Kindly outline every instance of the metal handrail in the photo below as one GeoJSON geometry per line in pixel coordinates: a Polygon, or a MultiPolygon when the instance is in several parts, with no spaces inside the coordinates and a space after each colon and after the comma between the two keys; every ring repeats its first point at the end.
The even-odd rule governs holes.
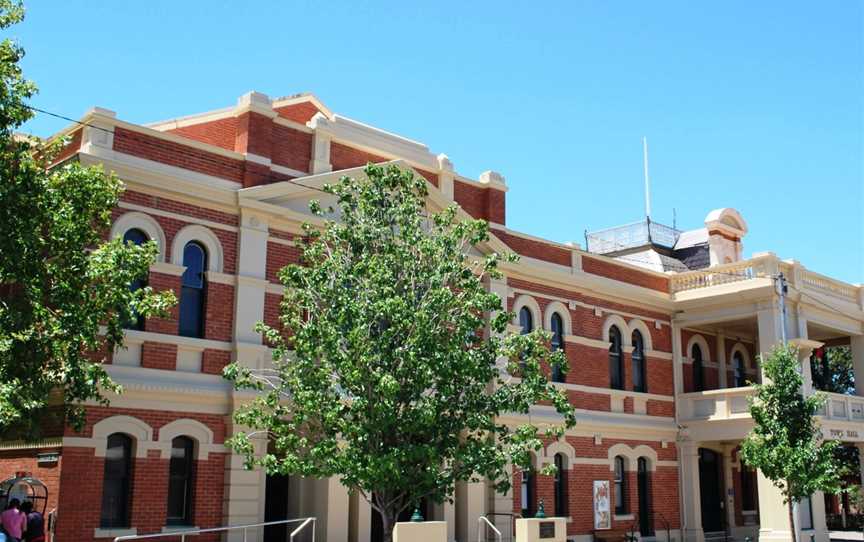
{"type": "Polygon", "coordinates": [[[477,542],[483,542],[482,527],[482,523],[485,522],[495,533],[499,542],[503,542],[503,537],[500,531],[484,516],[480,516],[478,519],[478,533],[477,542]]]}
{"type": "Polygon", "coordinates": [[[514,537],[515,533],[515,521],[523,517],[520,513],[491,512],[485,514],[486,518],[497,516],[505,516],[510,518],[509,523],[511,541],[514,537]]]}
{"type": "Polygon", "coordinates": [[[289,538],[290,542],[294,542],[294,538],[296,534],[303,530],[311,521],[312,525],[312,540],[315,541],[315,518],[309,517],[299,526],[293,531],[291,533],[289,538]]]}
{"type": "Polygon", "coordinates": [[[293,542],[295,535],[311,521],[313,525],[313,541],[314,539],[316,517],[311,517],[250,524],[222,527],[199,529],[186,529],[169,532],[155,533],[143,535],[126,535],[115,537],[113,542],[122,542],[136,540],[163,538],[180,537],[180,542],[185,542],[187,536],[192,536],[207,533],[223,532],[243,530],[243,542],[248,542],[248,529],[293,523],[298,522],[303,522],[300,526],[292,532],[290,540],[293,542]]]}

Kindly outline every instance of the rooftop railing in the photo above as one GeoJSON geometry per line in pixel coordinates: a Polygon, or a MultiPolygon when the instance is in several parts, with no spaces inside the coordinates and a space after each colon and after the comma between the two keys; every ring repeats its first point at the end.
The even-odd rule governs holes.
{"type": "Polygon", "coordinates": [[[591,232],[586,232],[586,247],[589,252],[600,254],[606,254],[650,244],[658,245],[668,248],[673,248],[681,232],[668,226],[649,220],[646,220],[602,230],[591,232]]]}

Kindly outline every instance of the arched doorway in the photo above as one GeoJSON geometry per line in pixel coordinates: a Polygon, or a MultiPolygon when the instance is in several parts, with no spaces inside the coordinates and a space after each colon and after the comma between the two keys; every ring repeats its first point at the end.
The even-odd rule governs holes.
{"type": "Polygon", "coordinates": [[[722,478],[722,458],[718,453],[706,448],[699,448],[699,470],[701,513],[703,530],[705,533],[723,531],[725,527],[723,506],[724,502],[722,478]]]}

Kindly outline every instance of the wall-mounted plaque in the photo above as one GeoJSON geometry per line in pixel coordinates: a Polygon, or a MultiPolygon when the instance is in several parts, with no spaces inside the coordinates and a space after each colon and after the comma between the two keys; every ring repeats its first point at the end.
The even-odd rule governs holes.
{"type": "Polygon", "coordinates": [[[550,521],[548,522],[543,522],[539,523],[539,539],[555,539],[555,522],[550,521]]]}

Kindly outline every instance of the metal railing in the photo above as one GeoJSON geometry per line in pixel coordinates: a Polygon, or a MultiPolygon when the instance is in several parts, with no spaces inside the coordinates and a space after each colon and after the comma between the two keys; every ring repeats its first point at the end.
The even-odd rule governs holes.
{"type": "Polygon", "coordinates": [[[607,229],[585,233],[586,239],[586,248],[590,253],[603,254],[651,244],[654,244],[669,248],[674,247],[681,233],[680,231],[648,219],[607,229]]]}
{"type": "Polygon", "coordinates": [[[478,519],[478,533],[477,542],[483,542],[484,537],[483,534],[483,523],[485,522],[488,527],[492,529],[496,536],[498,541],[502,542],[503,538],[502,534],[488,518],[484,516],[480,516],[478,519]]]}
{"type": "Polygon", "coordinates": [[[142,535],[127,535],[115,537],[113,542],[121,542],[137,540],[171,538],[179,538],[181,542],[185,542],[187,536],[192,536],[210,533],[237,531],[242,531],[243,535],[243,542],[248,542],[248,530],[277,525],[286,525],[290,523],[303,522],[290,533],[289,541],[294,542],[295,536],[299,533],[311,523],[312,527],[312,540],[315,541],[315,532],[316,518],[310,517],[242,525],[200,529],[184,529],[171,532],[165,532],[142,535]]]}

